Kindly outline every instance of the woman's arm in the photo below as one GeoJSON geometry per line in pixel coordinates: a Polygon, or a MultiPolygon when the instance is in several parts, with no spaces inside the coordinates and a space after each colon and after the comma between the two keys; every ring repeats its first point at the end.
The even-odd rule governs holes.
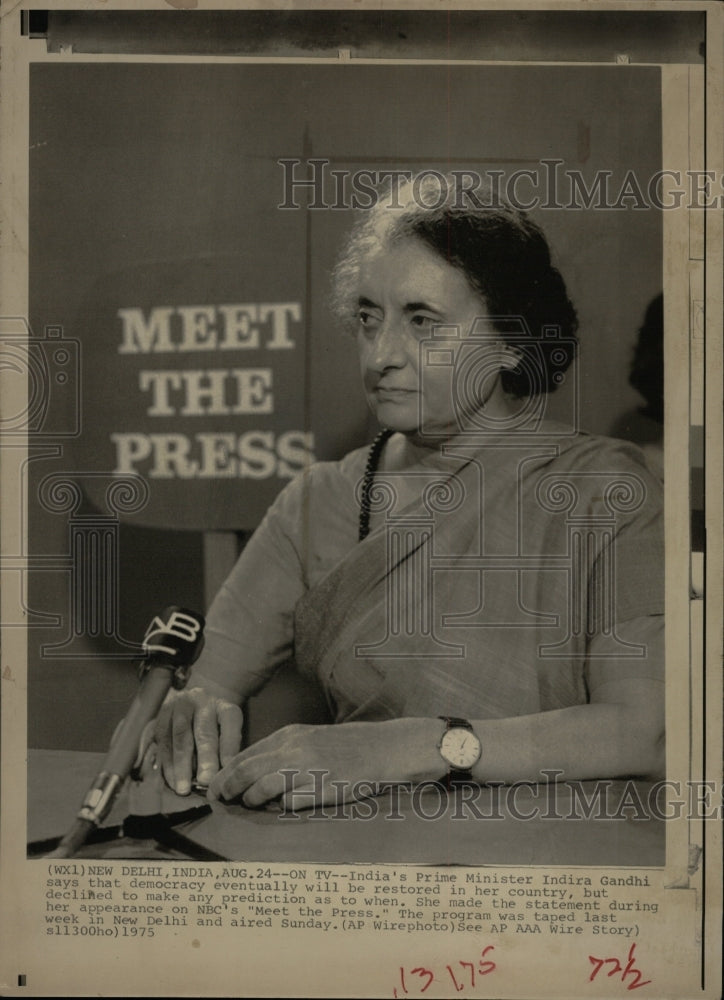
{"type": "Polygon", "coordinates": [[[658,681],[633,679],[613,683],[600,690],[597,700],[585,705],[575,706],[534,715],[501,720],[487,720],[473,725],[481,740],[484,754],[473,772],[478,781],[541,781],[541,770],[559,770],[563,779],[611,778],[629,775],[651,776],[660,774],[663,768],[663,684],[658,681]]]}
{"type": "Polygon", "coordinates": [[[301,480],[295,480],[281,493],[254,534],[214,600],[207,616],[204,650],[192,670],[186,690],[170,693],[159,714],[155,729],[164,779],[179,794],[189,794],[194,780],[206,786],[216,772],[239,752],[242,733],[241,705],[270,679],[277,668],[290,656],[293,639],[293,610],[304,589],[302,571],[290,527],[298,523],[302,497],[301,480]]]}
{"type": "Polygon", "coordinates": [[[616,631],[620,640],[645,647],[645,655],[638,657],[622,657],[613,651],[606,655],[611,643],[599,636],[591,645],[594,656],[587,665],[587,677],[590,695],[590,703],[529,716],[480,722],[476,729],[483,745],[483,755],[475,777],[482,781],[540,780],[540,769],[558,769],[569,779],[661,774],[664,767],[664,616],[650,616],[618,624],[616,631]]]}
{"type": "MultiPolygon", "coordinates": [[[[544,781],[543,771],[558,771],[562,779],[610,778],[629,775],[654,776],[663,771],[664,751],[663,618],[632,621],[618,628],[618,638],[646,645],[646,656],[635,660],[624,657],[602,657],[606,644],[597,646],[599,656],[587,666],[591,702],[537,714],[500,719],[470,720],[482,746],[482,756],[472,771],[477,782],[544,781]]],[[[369,786],[384,782],[437,780],[444,776],[445,766],[438,748],[446,723],[434,718],[406,718],[377,722],[353,722],[336,725],[285,727],[236,756],[211,782],[210,797],[230,799],[242,794],[245,805],[256,806],[290,791],[290,772],[295,771],[293,790],[315,789],[317,795],[305,797],[302,806],[337,801],[342,791],[346,800],[371,792],[369,786]]]]}

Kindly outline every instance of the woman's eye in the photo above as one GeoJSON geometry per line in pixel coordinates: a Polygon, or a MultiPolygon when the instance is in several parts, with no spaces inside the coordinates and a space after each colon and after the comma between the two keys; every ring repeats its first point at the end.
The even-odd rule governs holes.
{"type": "Polygon", "coordinates": [[[369,311],[359,310],[358,317],[360,325],[364,328],[368,329],[376,325],[378,321],[377,317],[369,311]]]}

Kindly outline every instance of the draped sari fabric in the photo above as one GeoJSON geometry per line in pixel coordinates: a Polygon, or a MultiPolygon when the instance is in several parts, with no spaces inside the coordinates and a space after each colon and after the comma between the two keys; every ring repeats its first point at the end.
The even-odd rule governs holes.
{"type": "Polygon", "coordinates": [[[295,608],[294,647],[298,668],[316,676],[325,690],[335,721],[449,714],[479,719],[529,714],[586,702],[586,667],[593,656],[628,662],[631,675],[656,673],[646,657],[645,646],[617,636],[616,625],[646,615],[663,614],[663,529],[660,487],[641,464],[636,450],[620,442],[583,435],[565,438],[552,433],[534,438],[463,443],[446,452],[441,467],[378,474],[374,529],[365,541],[349,549],[332,569],[302,595],[295,608]]]}
{"type": "Polygon", "coordinates": [[[375,478],[370,535],[358,543],[359,491],[368,451],[360,448],[339,462],[317,463],[289,484],[273,504],[208,611],[205,648],[192,673],[193,682],[240,703],[262,687],[280,665],[293,655],[300,670],[319,680],[336,721],[447,714],[496,719],[584,703],[589,695],[589,666],[599,661],[590,685],[601,683],[601,668],[626,676],[662,677],[663,664],[645,656],[648,629],[663,613],[663,515],[660,483],[648,472],[638,449],[621,441],[581,434],[548,422],[535,434],[457,441],[402,472],[379,472],[375,478]]]}

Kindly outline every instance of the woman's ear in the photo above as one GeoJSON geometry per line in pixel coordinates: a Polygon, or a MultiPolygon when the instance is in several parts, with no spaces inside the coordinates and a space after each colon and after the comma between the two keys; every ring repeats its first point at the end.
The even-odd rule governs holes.
{"type": "Polygon", "coordinates": [[[501,369],[506,370],[512,370],[516,368],[522,359],[522,352],[520,348],[508,344],[504,344],[502,352],[501,369]]]}

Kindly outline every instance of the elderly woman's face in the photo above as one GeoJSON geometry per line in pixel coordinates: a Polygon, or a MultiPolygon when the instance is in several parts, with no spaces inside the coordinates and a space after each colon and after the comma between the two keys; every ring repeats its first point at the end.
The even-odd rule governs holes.
{"type": "Polygon", "coordinates": [[[502,342],[487,323],[487,307],[460,270],[450,265],[419,239],[411,238],[369,253],[359,270],[357,342],[365,391],[369,403],[381,425],[412,435],[423,429],[423,434],[453,435],[463,428],[468,417],[485,403],[495,402],[502,392],[497,375],[498,366],[493,364],[494,375],[481,387],[480,399],[455,398],[452,358],[446,365],[444,351],[432,356],[438,363],[430,365],[424,342],[432,338],[434,329],[441,326],[456,328],[453,337],[467,338],[475,327],[476,335],[485,330],[483,351],[501,357],[502,342]]]}

